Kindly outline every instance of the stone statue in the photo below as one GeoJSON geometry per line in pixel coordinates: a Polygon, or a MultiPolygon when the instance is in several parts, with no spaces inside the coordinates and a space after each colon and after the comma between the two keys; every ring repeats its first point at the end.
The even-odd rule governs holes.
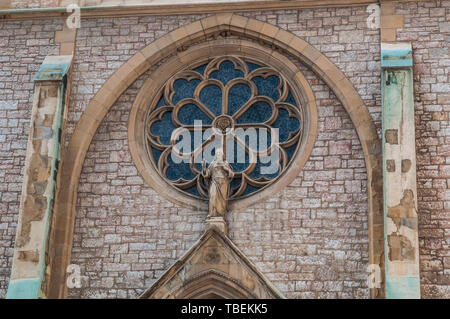
{"type": "Polygon", "coordinates": [[[230,164],[225,160],[223,150],[219,148],[216,152],[214,160],[211,163],[207,169],[205,163],[203,163],[202,171],[202,175],[205,180],[208,187],[209,203],[209,213],[208,218],[212,218],[219,217],[224,218],[228,208],[229,187],[230,183],[234,176],[234,173],[230,164]]]}

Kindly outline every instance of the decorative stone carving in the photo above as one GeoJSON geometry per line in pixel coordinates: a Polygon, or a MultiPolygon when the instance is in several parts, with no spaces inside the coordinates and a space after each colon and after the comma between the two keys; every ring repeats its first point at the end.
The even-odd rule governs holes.
{"type": "Polygon", "coordinates": [[[225,159],[224,154],[221,148],[216,151],[215,158],[207,168],[205,162],[203,162],[202,171],[202,176],[208,186],[209,206],[209,211],[206,228],[209,229],[213,224],[219,228],[222,232],[227,233],[226,222],[226,214],[228,210],[228,204],[230,183],[234,176],[233,170],[230,164],[225,159]]]}
{"type": "MultiPolygon", "coordinates": [[[[204,201],[209,200],[211,185],[205,185],[200,165],[203,160],[203,153],[221,143],[224,156],[235,173],[231,178],[228,194],[230,202],[254,195],[277,181],[288,168],[304,139],[309,118],[299,97],[286,77],[273,67],[255,59],[234,55],[222,55],[188,64],[173,75],[156,93],[143,118],[146,153],[156,169],[165,182],[189,197],[204,201]],[[242,136],[248,129],[263,131],[269,136],[265,144],[261,143],[257,147],[242,136]],[[182,151],[176,146],[188,131],[193,138],[194,143],[182,151]],[[267,166],[271,156],[280,157],[274,165],[278,168],[272,172],[266,172],[261,168],[267,166]],[[245,160],[237,162],[231,153],[231,149],[245,153],[245,160]],[[204,135],[200,141],[196,141],[196,132],[204,135]],[[211,128],[214,133],[210,137],[205,131],[211,128]],[[175,153],[176,160],[172,159],[175,153]]],[[[207,158],[206,162],[211,165],[212,159],[207,158]]]]}
{"type": "Polygon", "coordinates": [[[209,193],[208,191],[209,199],[209,213],[208,217],[224,217],[228,209],[229,189],[230,182],[233,178],[234,174],[233,170],[230,164],[225,160],[223,151],[220,148],[216,153],[215,158],[211,163],[207,169],[205,164],[203,164],[202,175],[208,185],[209,193]]]}
{"type": "Polygon", "coordinates": [[[215,227],[210,227],[203,235],[195,245],[187,252],[170,268],[147,290],[141,295],[140,299],[201,299],[205,298],[214,299],[223,298],[244,299],[260,299],[285,298],[236,246],[232,243],[230,239],[215,227]]]}

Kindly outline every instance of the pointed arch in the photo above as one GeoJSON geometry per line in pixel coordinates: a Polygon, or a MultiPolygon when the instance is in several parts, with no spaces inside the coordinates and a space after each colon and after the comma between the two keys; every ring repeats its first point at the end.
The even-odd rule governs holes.
{"type": "Polygon", "coordinates": [[[236,299],[284,299],[284,297],[244,254],[240,251],[224,233],[214,226],[203,234],[199,240],[149,288],[139,297],[143,299],[201,299],[207,296],[211,298],[236,299]]]}
{"type": "MultiPolygon", "coordinates": [[[[193,280],[178,287],[172,293],[171,297],[178,299],[253,299],[257,299],[257,296],[247,289],[224,274],[213,270],[210,270],[203,273],[193,280]]],[[[163,299],[168,298],[165,295],[163,299]]]]}
{"type": "MultiPolygon", "coordinates": [[[[368,176],[369,214],[369,264],[380,266],[383,273],[383,233],[381,144],[373,121],[363,101],[351,83],[339,69],[324,55],[305,41],[291,33],[268,23],[230,13],[225,13],[208,17],[177,29],[156,40],[137,53],[118,69],[105,83],[93,98],[85,110],[63,155],[61,166],[59,172],[54,216],[49,247],[50,267],[46,290],[48,298],[64,298],[68,292],[65,283],[65,269],[70,262],[78,187],[78,183],[85,157],[94,134],[108,112],[120,95],[141,75],[152,66],[171,53],[182,50],[194,43],[206,40],[223,32],[230,33],[254,39],[290,54],[309,66],[335,93],[349,114],[358,134],[363,149],[368,176]]],[[[371,296],[379,298],[384,296],[383,284],[382,288],[371,288],[371,296]]]]}

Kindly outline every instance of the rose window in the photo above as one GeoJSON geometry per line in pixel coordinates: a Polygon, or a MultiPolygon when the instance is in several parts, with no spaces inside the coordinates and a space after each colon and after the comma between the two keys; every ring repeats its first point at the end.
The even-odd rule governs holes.
{"type": "Polygon", "coordinates": [[[201,175],[202,167],[206,167],[214,158],[215,153],[219,147],[235,173],[230,185],[230,200],[242,198],[255,194],[280,178],[290,165],[298,149],[304,133],[304,114],[301,104],[294,95],[288,82],[278,71],[258,61],[236,56],[223,56],[210,59],[207,63],[203,62],[191,65],[172,76],[158,92],[154,103],[148,109],[144,119],[145,148],[153,166],[163,179],[187,195],[195,198],[206,199],[208,189],[201,175]]]}

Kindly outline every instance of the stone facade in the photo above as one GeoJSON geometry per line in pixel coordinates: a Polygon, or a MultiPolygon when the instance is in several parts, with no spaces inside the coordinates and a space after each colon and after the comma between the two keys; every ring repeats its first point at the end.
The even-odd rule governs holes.
{"type": "MultiPolygon", "coordinates": [[[[367,174],[361,143],[349,115],[328,86],[303,63],[290,57],[304,73],[314,92],[319,114],[318,136],[310,158],[294,182],[277,194],[245,210],[229,214],[229,238],[286,298],[368,298],[367,274],[368,258],[368,197],[367,174]]],[[[162,198],[142,180],[131,158],[127,137],[129,113],[137,93],[156,66],[145,73],[122,94],[96,132],[84,162],[79,185],[71,263],[81,265],[82,288],[69,290],[70,298],[135,298],[151,285],[201,237],[206,213],[181,208],[162,198]]],[[[414,64],[420,259],[422,297],[449,297],[449,174],[449,59],[448,53],[450,1],[399,3],[394,13],[403,16],[403,27],[396,30],[397,41],[412,41],[414,64]]],[[[59,55],[59,45],[53,42],[55,31],[62,30],[62,21],[0,21],[0,45],[7,54],[0,56],[0,154],[2,161],[0,175],[0,298],[5,295],[10,274],[32,100],[33,77],[46,55],[59,55]]],[[[368,28],[366,6],[343,8],[324,8],[236,13],[278,26],[302,38],[330,59],[352,83],[367,107],[381,137],[380,30],[368,28]]],[[[66,146],[81,115],[95,94],[110,76],[139,50],[170,31],[200,19],[207,15],[172,15],[123,18],[100,18],[83,20],[76,39],[66,138],[66,146]]]]}
{"type": "MultiPolygon", "coordinates": [[[[243,212],[232,212],[230,218],[230,237],[287,297],[334,298],[368,297],[366,271],[368,263],[367,200],[367,178],[361,146],[349,117],[330,89],[311,72],[302,67],[314,91],[319,111],[319,137],[310,159],[295,182],[266,202],[254,206],[243,212]]],[[[86,275],[85,289],[69,291],[72,297],[135,297],[153,282],[195,242],[203,232],[206,215],[179,208],[163,199],[143,183],[131,159],[127,144],[127,127],[129,111],[147,73],[123,95],[109,113],[96,134],[87,156],[80,181],[72,263],[79,264],[86,275]],[[129,286],[125,276],[135,276],[135,286],[129,286]]],[[[380,99],[378,78],[379,68],[373,61],[379,60],[379,44],[378,31],[368,30],[365,21],[367,15],[362,8],[348,9],[328,9],[296,11],[262,12],[245,15],[278,25],[298,35],[306,35],[306,40],[316,46],[342,68],[351,79],[357,78],[357,89],[371,108],[373,117],[379,124],[380,99]],[[353,37],[359,35],[370,41],[362,45],[354,43],[353,37]],[[357,31],[358,14],[364,28],[362,32],[357,31]],[[353,62],[360,50],[361,61],[353,62]],[[321,32],[323,19],[327,28],[321,32]],[[342,20],[348,24],[342,28],[342,20]]],[[[168,31],[202,17],[156,17],[91,21],[78,31],[77,50],[75,60],[72,92],[74,109],[79,115],[106,78],[137,50],[168,31]],[[119,37],[109,36],[110,31],[119,37]]]]}
{"type": "Polygon", "coordinates": [[[0,211],[0,296],[5,297],[12,264],[12,260],[19,206],[25,162],[25,156],[29,132],[34,86],[33,79],[46,55],[59,55],[59,46],[54,43],[55,31],[62,29],[62,21],[40,21],[8,22],[0,22],[0,41],[1,45],[0,70],[0,157],[1,161],[0,168],[0,189],[1,194],[0,211]]]}

